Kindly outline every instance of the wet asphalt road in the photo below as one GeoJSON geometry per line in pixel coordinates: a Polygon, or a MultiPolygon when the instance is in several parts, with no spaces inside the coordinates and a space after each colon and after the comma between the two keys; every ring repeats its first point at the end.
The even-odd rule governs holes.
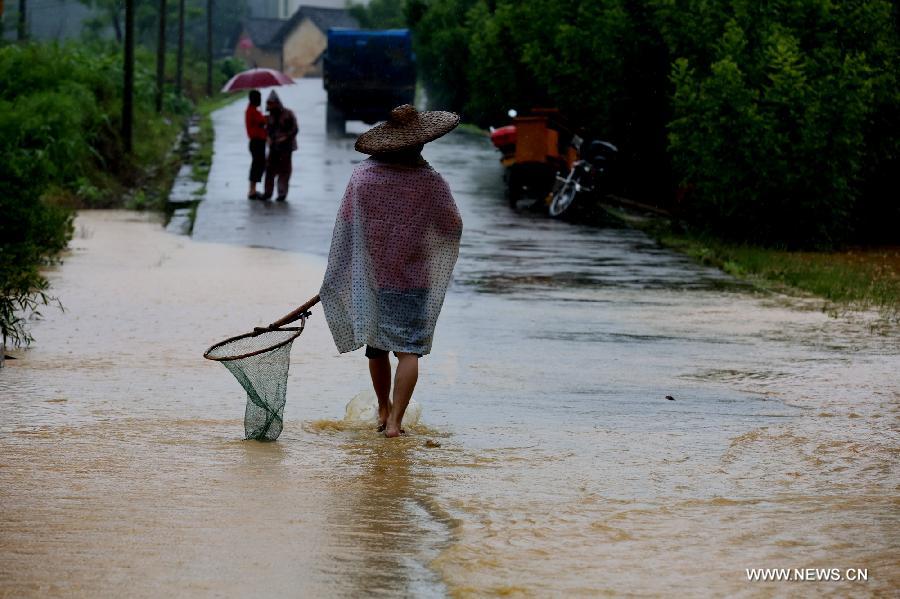
{"type": "MultiPolygon", "coordinates": [[[[464,219],[465,228],[456,281],[500,292],[532,283],[542,288],[543,283],[583,285],[593,284],[625,286],[707,287],[730,280],[715,270],[699,267],[684,257],[660,249],[640,232],[618,229],[599,229],[550,220],[543,215],[509,210],[503,200],[502,169],[499,156],[486,138],[473,133],[455,132],[425,147],[424,157],[447,179],[464,219]]],[[[368,128],[363,122],[349,122],[348,135],[340,140],[326,137],[324,127],[326,98],[320,79],[303,79],[296,85],[277,89],[285,104],[296,112],[300,128],[288,203],[246,201],[249,157],[243,123],[244,101],[238,101],[213,115],[216,130],[215,153],[205,200],[200,204],[193,232],[194,239],[327,255],[336,210],[353,166],[367,157],[352,150],[356,135],[368,128]]]]}
{"type": "MultiPolygon", "coordinates": [[[[427,545],[409,565],[396,566],[397,588],[409,591],[415,579],[440,596],[447,581],[485,590],[512,580],[544,590],[613,589],[664,595],[690,571],[697,581],[712,559],[721,572],[739,572],[753,553],[757,564],[793,564],[770,539],[786,529],[786,542],[813,545],[821,558],[868,559],[886,546],[879,520],[885,505],[864,498],[882,497],[894,478],[883,419],[897,420],[896,352],[889,337],[879,337],[851,318],[831,318],[811,302],[754,292],[720,272],[662,248],[638,231],[577,225],[507,208],[497,153],[485,137],[457,131],[425,147],[424,156],[447,180],[465,221],[460,256],[436,332],[433,353],[425,359],[415,397],[424,405],[424,421],[466,456],[442,462],[415,461],[415,479],[431,481],[402,508],[398,523],[427,545]],[[610,542],[601,523],[622,517],[630,522],[624,544],[610,542]],[[622,585],[605,586],[611,575],[595,564],[620,561],[622,585]],[[849,546],[840,529],[871,521],[849,546]],[[640,565],[672,576],[643,577],[633,570],[640,565]],[[808,515],[790,510],[812,496],[808,515]],[[436,570],[444,583],[419,574],[436,570]],[[442,549],[444,558],[434,564],[429,556],[442,549]],[[681,505],[687,520],[668,508],[681,505]],[[757,499],[779,497],[762,508],[757,499]],[[702,537],[712,549],[695,544],[702,537]]],[[[278,92],[301,122],[289,199],[286,205],[245,200],[249,158],[243,126],[243,101],[215,113],[215,154],[205,200],[199,205],[194,239],[327,255],[334,217],[353,165],[366,158],[351,148],[364,123],[349,123],[347,138],[332,140],[324,135],[325,97],[320,80],[303,80],[278,92]]],[[[311,379],[289,390],[286,418],[336,418],[350,398],[369,384],[362,363],[358,379],[331,384],[311,379]]],[[[721,591],[743,588],[734,577],[723,579],[721,591]]]]}
{"type": "MultiPolygon", "coordinates": [[[[426,368],[462,368],[466,374],[449,385],[439,377],[424,376],[416,393],[448,398],[428,403],[427,417],[445,419],[458,431],[471,423],[470,410],[478,409],[478,424],[527,424],[549,434],[579,413],[590,417],[611,412],[633,415],[635,427],[658,426],[659,410],[673,410],[672,403],[655,401],[669,395],[700,402],[700,411],[726,418],[736,412],[750,416],[773,407],[731,390],[686,384],[683,379],[724,360],[756,361],[757,330],[747,330],[739,320],[750,321],[758,300],[728,276],[664,249],[636,230],[575,225],[528,211],[511,211],[503,198],[502,166],[488,139],[472,133],[455,132],[425,147],[424,157],[447,179],[465,223],[459,258],[426,368]],[[547,423],[548,409],[561,401],[573,409],[553,412],[547,423]]],[[[287,203],[248,201],[245,197],[249,157],[243,125],[244,102],[238,102],[213,114],[217,141],[205,200],[200,204],[193,234],[194,239],[301,252],[327,257],[335,214],[353,165],[366,158],[352,149],[356,134],[368,128],[364,123],[348,123],[348,136],[337,140],[327,138],[324,131],[325,94],[318,79],[305,79],[278,90],[283,102],[297,114],[301,128],[287,203]]],[[[794,349],[770,347],[762,360],[769,362],[794,349]]],[[[470,441],[491,444],[481,434],[470,441]]]]}
{"type": "Polygon", "coordinates": [[[199,208],[194,237],[235,246],[187,243],[127,214],[82,214],[72,254],[52,278],[67,308],[34,327],[40,341],[0,377],[0,596],[33,597],[159,596],[242,597],[254,595],[343,597],[622,596],[771,596],[790,591],[848,596],[891,596],[900,585],[897,486],[900,475],[900,362],[895,332],[860,313],[831,316],[815,301],[759,293],[661,248],[637,231],[567,224],[505,206],[498,157],[485,138],[458,132],[427,146],[425,156],[449,182],[465,222],[460,257],[436,332],[434,352],[421,361],[416,395],[423,417],[406,438],[386,440],[368,422],[343,418],[347,402],[370,387],[362,351],[337,356],[319,309],[292,348],[284,433],[275,444],[241,440],[245,394],[229,373],[199,357],[209,343],[280,315],[271,311],[307,300],[322,269],[337,205],[354,162],[353,135],[335,142],[324,137],[324,94],[317,79],[279,90],[300,119],[302,135],[288,204],[266,204],[244,200],[248,165],[242,102],[215,113],[216,145],[207,196],[199,208]],[[870,581],[771,586],[747,583],[746,567],[869,567],[870,581]],[[250,251],[250,245],[290,251],[250,251]]]}

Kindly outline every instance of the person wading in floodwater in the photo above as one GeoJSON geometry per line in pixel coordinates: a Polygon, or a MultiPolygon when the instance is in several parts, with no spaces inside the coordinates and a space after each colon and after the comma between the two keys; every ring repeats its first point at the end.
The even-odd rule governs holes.
{"type": "Polygon", "coordinates": [[[268,116],[267,121],[267,127],[269,143],[269,152],[266,166],[265,187],[262,199],[269,200],[275,190],[275,180],[277,176],[277,201],[285,201],[288,193],[288,186],[292,172],[292,153],[298,148],[297,143],[298,126],[296,118],[292,111],[284,107],[274,89],[267,98],[266,104],[268,116]]]}
{"type": "Polygon", "coordinates": [[[419,112],[409,104],[393,109],[387,122],[374,127],[357,138],[355,150],[372,156],[355,167],[338,211],[326,272],[320,294],[325,316],[339,352],[350,352],[365,345],[371,379],[378,401],[379,430],[389,437],[400,436],[402,419],[418,379],[418,358],[430,353],[435,327],[458,254],[463,224],[447,183],[420,155],[424,144],[448,133],[458,125],[459,115],[441,111],[419,112]],[[393,351],[398,360],[391,399],[391,365],[388,353],[393,351]]]}
{"type": "Polygon", "coordinates": [[[261,103],[261,93],[257,90],[250,90],[249,95],[249,101],[245,113],[245,124],[249,141],[249,150],[251,154],[251,164],[249,176],[249,184],[248,199],[253,200],[261,199],[261,195],[257,191],[257,185],[262,179],[266,163],[266,142],[268,135],[266,126],[267,122],[266,118],[259,110],[261,103]]]}

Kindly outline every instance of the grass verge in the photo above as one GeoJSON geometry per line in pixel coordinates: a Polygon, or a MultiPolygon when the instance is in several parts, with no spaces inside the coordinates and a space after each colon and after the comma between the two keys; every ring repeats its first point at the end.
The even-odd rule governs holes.
{"type": "MultiPolygon", "coordinates": [[[[197,105],[197,113],[199,117],[198,149],[191,159],[193,170],[192,176],[196,181],[204,184],[203,190],[205,194],[205,188],[212,162],[213,154],[214,130],[211,115],[215,111],[241,99],[246,99],[246,94],[220,94],[203,100],[197,105]]],[[[241,127],[241,122],[236,125],[241,127]]]]}
{"type": "MultiPolygon", "coordinates": [[[[181,162],[180,154],[174,146],[182,124],[178,118],[158,117],[149,118],[140,123],[135,140],[134,160],[136,173],[129,190],[124,189],[116,195],[125,208],[137,210],[163,210],[171,188],[181,162]]],[[[114,190],[116,184],[111,182],[107,189],[114,190]]]]}
{"type": "Polygon", "coordinates": [[[748,281],[761,288],[791,294],[810,294],[824,299],[838,307],[863,310],[875,309],[892,320],[900,320],[900,247],[860,247],[828,252],[808,251],[794,251],[727,242],[707,235],[702,235],[683,230],[664,218],[638,218],[615,209],[614,214],[630,225],[645,231],[665,246],[686,254],[703,263],[717,267],[734,276],[748,281]]]}

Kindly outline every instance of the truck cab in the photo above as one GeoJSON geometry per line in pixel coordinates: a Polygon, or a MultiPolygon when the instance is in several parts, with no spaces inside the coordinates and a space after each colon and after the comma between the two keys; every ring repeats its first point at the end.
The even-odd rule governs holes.
{"type": "Polygon", "coordinates": [[[328,96],[326,115],[326,130],[329,135],[342,135],[346,132],[346,120],[360,120],[370,124],[387,119],[392,107],[414,102],[416,77],[415,62],[410,31],[406,29],[384,30],[334,29],[327,30],[327,47],[323,60],[323,84],[328,96]]]}

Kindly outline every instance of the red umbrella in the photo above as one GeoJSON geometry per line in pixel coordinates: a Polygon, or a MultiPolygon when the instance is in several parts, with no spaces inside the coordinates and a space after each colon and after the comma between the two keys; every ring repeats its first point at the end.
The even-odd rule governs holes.
{"type": "Polygon", "coordinates": [[[248,89],[252,89],[291,84],[295,83],[290,77],[280,71],[264,68],[255,68],[237,74],[228,81],[222,89],[223,92],[229,92],[248,89]]]}

